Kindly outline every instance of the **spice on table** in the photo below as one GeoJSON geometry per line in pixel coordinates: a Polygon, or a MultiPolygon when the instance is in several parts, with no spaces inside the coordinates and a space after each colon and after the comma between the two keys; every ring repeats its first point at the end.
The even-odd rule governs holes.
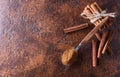
{"type": "MultiPolygon", "coordinates": [[[[102,54],[104,54],[110,41],[111,41],[113,33],[113,30],[110,31],[108,36],[104,47],[102,51],[102,54]]],[[[111,53],[112,55],[112,52],[111,53]]]]}
{"type": "Polygon", "coordinates": [[[105,44],[108,34],[108,32],[104,32],[102,36],[102,40],[101,38],[98,50],[98,54],[97,57],[100,58],[102,51],[103,48],[105,44]]]}
{"type": "MultiPolygon", "coordinates": [[[[107,49],[111,55],[112,51],[110,47],[109,48],[108,43],[110,42],[112,35],[111,37],[112,33],[112,29],[111,31],[109,30],[107,30],[111,25],[110,17],[114,17],[113,18],[115,17],[115,13],[106,13],[106,11],[102,10],[99,5],[95,2],[93,3],[90,5],[88,5],[86,6],[81,14],[82,17],[86,19],[89,19],[91,23],[95,25],[95,26],[82,40],[78,45],[78,46],[74,48],[75,47],[70,48],[64,52],[61,58],[63,65],[69,66],[73,64],[73,63],[77,61],[78,55],[78,51],[84,43],[85,43],[93,37],[91,36],[94,36],[95,35],[100,42],[99,45],[97,41],[96,43],[96,40],[92,40],[92,66],[95,67],[97,66],[98,58],[100,58],[102,52],[103,55],[107,49]],[[103,33],[99,33],[100,30],[103,33]],[[108,31],[103,31],[106,30],[108,31]]],[[[87,28],[89,24],[87,23],[88,24],[83,24],[76,26],[75,26],[68,28],[64,29],[64,32],[67,33],[68,33],[82,29],[87,28]]]]}
{"type": "Polygon", "coordinates": [[[92,40],[92,66],[95,67],[97,66],[97,42],[94,40],[92,40]]]}
{"type": "Polygon", "coordinates": [[[85,24],[82,24],[75,26],[67,28],[64,29],[65,34],[66,33],[69,33],[75,31],[87,28],[89,25],[88,23],[83,23],[85,24]]]}
{"type": "Polygon", "coordinates": [[[76,48],[73,47],[71,49],[66,50],[63,54],[61,58],[62,62],[64,65],[69,66],[74,63],[73,62],[76,62],[74,60],[76,60],[75,58],[77,58],[77,57],[71,56],[69,57],[69,55],[67,54],[76,55],[76,53],[78,53],[78,51],[81,47],[85,43],[90,39],[91,39],[91,38],[103,25],[108,20],[108,17],[106,17],[101,21],[102,22],[91,30],[83,39],[78,45],[76,48]],[[72,54],[70,52],[73,52],[72,54]],[[66,55],[65,57],[64,55],[66,55]],[[66,59],[64,59],[66,57],[66,59]],[[76,52],[74,53],[74,52],[76,52]],[[73,60],[73,61],[72,61],[73,60]]]}

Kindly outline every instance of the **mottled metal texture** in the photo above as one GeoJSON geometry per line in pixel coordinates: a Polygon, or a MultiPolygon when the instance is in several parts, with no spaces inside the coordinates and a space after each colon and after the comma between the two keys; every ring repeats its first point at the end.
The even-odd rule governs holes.
{"type": "Polygon", "coordinates": [[[0,77],[120,77],[120,24],[120,0],[66,0],[0,0],[0,77]],[[113,25],[115,30],[114,34],[113,39],[110,44],[110,45],[113,50],[114,54],[113,56],[109,56],[106,54],[101,57],[99,65],[95,68],[94,69],[91,65],[91,41],[84,45],[80,51],[80,61],[76,62],[73,66],[69,67],[67,67],[63,66],[60,59],[63,52],[65,50],[71,46],[76,46],[80,41],[92,28],[92,27],[79,31],[71,33],[66,35],[63,33],[63,29],[72,26],[81,24],[87,21],[80,17],[80,14],[83,10],[86,5],[91,3],[95,1],[97,1],[103,9],[108,9],[109,12],[117,12],[117,17],[113,20],[115,20],[113,25]]]}

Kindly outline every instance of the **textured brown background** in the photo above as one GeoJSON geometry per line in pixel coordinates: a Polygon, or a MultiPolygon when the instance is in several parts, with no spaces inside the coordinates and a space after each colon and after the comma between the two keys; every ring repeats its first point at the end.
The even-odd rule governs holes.
{"type": "Polygon", "coordinates": [[[67,0],[0,0],[0,77],[120,77],[120,24],[120,12],[120,0],[67,0]],[[87,4],[94,2],[95,1],[96,1],[101,5],[103,9],[108,9],[109,12],[114,12],[114,11],[118,13],[113,25],[115,30],[114,37],[110,44],[110,45],[114,52],[114,55],[110,57],[106,54],[102,56],[100,60],[100,65],[96,67],[98,68],[93,68],[91,65],[91,41],[84,45],[80,51],[80,61],[79,61],[72,66],[70,67],[66,67],[61,64],[60,58],[64,50],[70,47],[71,46],[76,46],[80,40],[93,28],[91,27],[90,27],[84,30],[71,33],[66,35],[63,33],[63,29],[69,27],[80,24],[86,22],[83,18],[79,16],[79,15],[87,4]]]}

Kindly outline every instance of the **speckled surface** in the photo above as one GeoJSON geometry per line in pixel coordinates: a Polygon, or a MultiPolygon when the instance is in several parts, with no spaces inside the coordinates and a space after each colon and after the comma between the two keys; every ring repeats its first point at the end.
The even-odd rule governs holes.
{"type": "Polygon", "coordinates": [[[0,0],[0,77],[120,77],[120,60],[119,62],[120,56],[120,13],[119,15],[120,9],[120,0],[103,0],[105,1],[97,0],[0,0]],[[78,25],[87,21],[85,20],[81,17],[79,15],[87,4],[94,2],[95,1],[96,1],[101,5],[103,9],[108,9],[109,12],[117,12],[117,18],[116,16],[113,26],[114,24],[115,33],[114,31],[113,39],[110,44],[110,45],[113,50],[114,54],[113,56],[109,56],[106,54],[101,57],[100,61],[100,65],[95,68],[94,69],[91,65],[91,41],[84,45],[80,51],[80,61],[79,61],[72,66],[71,67],[67,67],[63,66],[60,60],[62,54],[64,50],[65,50],[71,46],[76,46],[80,41],[92,28],[92,27],[79,31],[71,33],[66,35],[63,33],[63,29],[69,27],[76,25],[78,25]]]}

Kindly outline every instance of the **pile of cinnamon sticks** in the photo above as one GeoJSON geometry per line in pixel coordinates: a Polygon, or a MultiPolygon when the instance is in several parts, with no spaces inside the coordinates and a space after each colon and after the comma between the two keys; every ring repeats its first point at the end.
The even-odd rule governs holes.
{"type": "MultiPolygon", "coordinates": [[[[105,54],[106,50],[110,55],[112,54],[112,50],[109,45],[108,45],[112,38],[113,32],[113,30],[111,29],[108,30],[108,29],[112,24],[112,22],[110,18],[109,18],[107,22],[103,25],[95,35],[97,37],[94,39],[92,39],[92,66],[95,67],[97,66],[97,61],[98,63],[97,59],[98,61],[101,56],[101,54],[105,54]]],[[[100,7],[96,2],[92,3],[91,5],[87,5],[84,9],[83,12],[86,16],[89,15],[93,14],[97,12],[101,13],[103,11],[100,7]]],[[[89,24],[87,23],[86,23],[76,26],[64,29],[64,32],[67,33],[75,31],[89,27],[89,24]]],[[[94,24],[94,26],[96,26],[101,23],[101,21],[105,18],[100,18],[100,19],[96,21],[92,24],[94,24]]]]}

